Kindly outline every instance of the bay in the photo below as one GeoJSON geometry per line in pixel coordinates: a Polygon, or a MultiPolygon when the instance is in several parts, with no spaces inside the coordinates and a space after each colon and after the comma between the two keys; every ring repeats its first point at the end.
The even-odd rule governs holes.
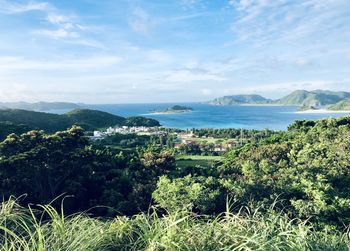
{"type": "Polygon", "coordinates": [[[302,119],[313,120],[325,118],[349,116],[350,112],[348,114],[340,113],[309,114],[305,113],[296,113],[299,107],[291,106],[216,106],[198,103],[159,103],[151,104],[114,104],[86,105],[86,108],[99,110],[122,116],[143,116],[156,119],[160,121],[161,125],[167,127],[184,129],[197,128],[234,128],[257,129],[286,130],[293,121],[302,119]],[[174,105],[180,105],[189,106],[194,109],[192,112],[171,114],[152,114],[153,110],[162,111],[174,105]]]}

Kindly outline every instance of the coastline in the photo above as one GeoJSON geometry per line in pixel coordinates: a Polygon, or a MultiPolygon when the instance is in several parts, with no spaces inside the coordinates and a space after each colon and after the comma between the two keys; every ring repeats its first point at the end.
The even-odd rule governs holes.
{"type": "Polygon", "coordinates": [[[141,114],[144,115],[163,115],[174,114],[178,114],[187,113],[194,112],[192,111],[183,111],[175,112],[169,111],[171,112],[167,112],[163,111],[165,112],[153,112],[145,114],[141,114]]]}
{"type": "Polygon", "coordinates": [[[315,109],[317,110],[313,110],[297,111],[294,113],[299,114],[332,114],[339,113],[346,114],[350,114],[350,111],[335,110],[319,109],[315,109]]]}

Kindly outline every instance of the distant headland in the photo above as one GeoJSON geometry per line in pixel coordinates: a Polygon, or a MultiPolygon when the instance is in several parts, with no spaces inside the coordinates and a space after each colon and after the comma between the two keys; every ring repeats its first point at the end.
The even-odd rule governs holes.
{"type": "Polygon", "coordinates": [[[300,106],[298,113],[319,113],[326,112],[324,113],[337,112],[350,112],[350,92],[339,92],[324,90],[318,90],[310,91],[302,90],[298,90],[293,92],[286,96],[276,100],[268,99],[260,95],[255,94],[241,95],[235,95],[220,97],[205,103],[215,105],[223,105],[227,106],[240,105],[270,105],[293,106],[300,106]]]}

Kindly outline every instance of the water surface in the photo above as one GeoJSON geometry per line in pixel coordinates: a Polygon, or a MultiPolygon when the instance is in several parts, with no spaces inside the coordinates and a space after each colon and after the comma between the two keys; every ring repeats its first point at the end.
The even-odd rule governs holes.
{"type": "Polygon", "coordinates": [[[156,119],[164,126],[184,129],[191,128],[235,128],[260,129],[285,130],[294,120],[306,119],[310,120],[333,117],[350,116],[350,114],[329,113],[323,114],[306,114],[296,113],[299,107],[291,106],[218,106],[196,103],[182,103],[179,105],[191,106],[194,110],[193,112],[172,114],[152,114],[151,112],[155,110],[163,110],[177,104],[118,104],[96,105],[87,105],[88,108],[104,111],[117,115],[126,116],[143,116],[156,119]]]}

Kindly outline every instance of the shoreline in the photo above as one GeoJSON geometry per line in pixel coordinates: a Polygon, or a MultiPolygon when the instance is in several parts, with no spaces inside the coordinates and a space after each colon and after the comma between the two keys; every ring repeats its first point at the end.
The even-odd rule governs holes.
{"type": "Polygon", "coordinates": [[[346,114],[350,114],[350,111],[336,110],[319,109],[315,109],[317,110],[313,110],[297,111],[294,113],[299,114],[332,114],[339,113],[346,114]]]}
{"type": "Polygon", "coordinates": [[[182,112],[178,111],[180,112],[153,112],[145,114],[141,114],[144,115],[165,115],[172,114],[176,114],[189,113],[194,111],[180,111],[182,112]]]}

